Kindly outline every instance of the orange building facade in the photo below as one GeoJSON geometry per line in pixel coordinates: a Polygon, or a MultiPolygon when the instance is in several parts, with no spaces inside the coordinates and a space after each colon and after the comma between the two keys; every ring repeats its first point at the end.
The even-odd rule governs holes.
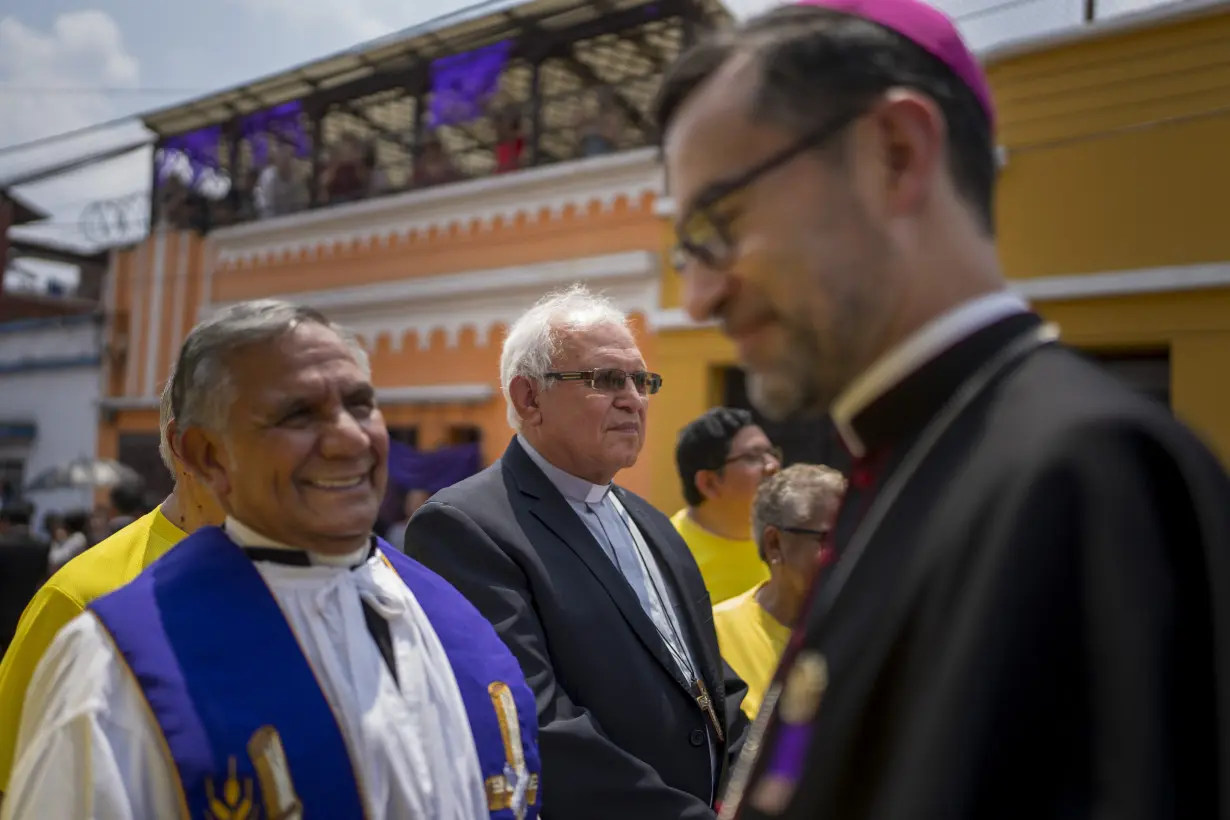
{"type": "MultiPolygon", "coordinates": [[[[676,278],[666,265],[671,211],[655,149],[645,147],[196,233],[161,229],[135,248],[114,253],[106,297],[109,339],[100,454],[137,462],[156,459],[157,397],[183,337],[194,322],[224,304],[256,297],[280,297],[311,305],[359,332],[371,352],[375,379],[389,426],[424,449],[478,437],[487,464],[499,456],[510,436],[498,381],[498,360],[504,328],[545,292],[580,281],[606,293],[634,317],[645,358],[664,378],[664,390],[652,400],[646,453],[618,480],[669,513],[682,503],[673,457],[676,430],[723,398],[736,356],[715,328],[695,326],[682,315],[676,278]]],[[[1001,255],[1010,283],[1062,328],[1066,340],[1134,373],[1230,459],[1230,255],[1226,146],[1230,144],[1230,16],[1225,6],[1204,2],[1198,14],[1164,12],[1003,50],[986,59],[1001,113],[1003,166],[998,201],[1001,255]]]]}
{"type": "MultiPolygon", "coordinates": [[[[114,254],[107,310],[110,317],[105,406],[100,432],[100,454],[110,457],[149,450],[157,430],[157,398],[186,333],[198,319],[229,303],[259,297],[284,298],[315,307],[359,333],[371,355],[374,377],[388,424],[425,449],[478,437],[487,463],[498,456],[510,438],[497,374],[500,348],[506,326],[546,292],[580,281],[606,293],[632,315],[647,359],[654,360],[654,321],[660,305],[662,224],[653,207],[661,193],[661,175],[654,149],[641,149],[229,227],[206,234],[161,229],[137,247],[114,254]]],[[[638,492],[650,492],[648,464],[631,469],[620,480],[638,492]]],[[[673,430],[661,439],[651,431],[648,448],[671,447],[673,430]]]]}

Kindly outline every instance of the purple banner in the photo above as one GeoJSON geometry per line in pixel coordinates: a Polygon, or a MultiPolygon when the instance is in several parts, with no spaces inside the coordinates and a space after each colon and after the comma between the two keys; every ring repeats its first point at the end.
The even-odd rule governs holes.
{"type": "Polygon", "coordinates": [[[275,138],[294,146],[296,155],[302,158],[310,157],[311,149],[310,140],[304,128],[302,118],[302,105],[300,101],[293,101],[250,114],[240,120],[240,136],[248,141],[251,148],[255,167],[259,168],[266,164],[269,143],[275,138]]]}
{"type": "Polygon", "coordinates": [[[456,483],[478,472],[481,466],[481,452],[478,444],[468,444],[428,451],[417,450],[397,441],[390,441],[389,472],[390,483],[404,493],[417,488],[432,493],[456,483]]]}
{"type": "Polygon", "coordinates": [[[191,187],[195,186],[206,171],[218,168],[218,153],[221,136],[221,126],[212,126],[200,130],[167,138],[163,142],[157,159],[158,169],[157,181],[161,184],[173,173],[180,157],[186,159],[191,172],[191,177],[187,184],[191,187]]]}
{"type": "Polygon", "coordinates": [[[486,101],[498,90],[499,80],[511,50],[512,41],[502,41],[479,49],[434,60],[431,67],[432,85],[431,126],[436,127],[475,120],[483,115],[486,101]]]}

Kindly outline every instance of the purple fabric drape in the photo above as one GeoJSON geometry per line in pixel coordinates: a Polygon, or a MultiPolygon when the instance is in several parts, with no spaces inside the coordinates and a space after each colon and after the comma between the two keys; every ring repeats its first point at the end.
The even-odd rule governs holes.
{"type": "Polygon", "coordinates": [[[211,126],[200,130],[167,138],[163,142],[158,157],[158,183],[164,183],[171,170],[171,164],[173,156],[180,154],[187,158],[193,175],[188,187],[194,186],[204,171],[218,168],[218,153],[221,136],[221,126],[211,126]]]}
{"type": "Polygon", "coordinates": [[[302,105],[300,101],[292,101],[247,115],[240,122],[240,137],[247,140],[251,147],[255,167],[262,167],[266,162],[270,141],[274,138],[282,140],[295,147],[296,155],[304,159],[311,155],[311,145],[302,120],[302,105]]]}
{"type": "Polygon", "coordinates": [[[500,77],[511,50],[512,41],[503,41],[467,52],[437,59],[431,64],[432,83],[431,126],[436,127],[470,121],[482,116],[485,101],[497,91],[500,77]]]}
{"type": "Polygon", "coordinates": [[[481,456],[479,444],[468,444],[428,451],[421,451],[396,441],[390,441],[389,472],[390,484],[404,493],[414,489],[420,489],[432,493],[456,483],[478,472],[481,466],[481,456]]]}

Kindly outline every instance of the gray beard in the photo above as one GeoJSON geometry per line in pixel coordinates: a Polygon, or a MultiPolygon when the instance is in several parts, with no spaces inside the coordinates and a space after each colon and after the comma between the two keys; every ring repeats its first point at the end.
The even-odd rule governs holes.
{"type": "Polygon", "coordinates": [[[796,381],[792,383],[784,380],[748,372],[747,377],[747,388],[748,396],[755,409],[767,419],[774,422],[780,422],[799,412],[808,408],[804,388],[804,383],[796,381]]]}

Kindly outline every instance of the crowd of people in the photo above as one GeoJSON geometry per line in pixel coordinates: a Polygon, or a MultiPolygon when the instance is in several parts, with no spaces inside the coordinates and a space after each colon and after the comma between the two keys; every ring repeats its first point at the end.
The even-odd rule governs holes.
{"type": "Polygon", "coordinates": [[[1109,818],[1230,818],[1230,480],[1210,450],[1166,409],[1123,385],[1059,342],[1056,331],[1006,288],[994,254],[994,109],[984,76],[947,17],[917,0],[801,0],[696,44],[665,77],[658,110],[668,182],[682,212],[677,227],[684,306],[696,321],[716,321],[738,349],[758,408],[771,418],[827,409],[854,464],[845,476],[821,464],[790,464],[746,411],[715,407],[679,432],[675,456],[687,506],[671,516],[614,481],[640,458],[656,395],[669,388],[642,354],[625,313],[581,284],[546,296],[508,327],[498,373],[512,436],[501,458],[480,472],[415,503],[395,545],[371,533],[387,488],[389,441],[365,352],[351,332],[314,310],[274,299],[237,303],[201,322],[186,337],[161,398],[162,456],[177,482],[162,504],[64,565],[33,595],[0,667],[0,818],[375,818],[603,820],[1109,818]]]}
{"type": "MultiPolygon", "coordinates": [[[[274,133],[249,137],[267,144],[266,157],[232,180],[225,196],[215,201],[193,189],[190,180],[171,172],[160,181],[156,209],[159,223],[178,229],[202,229],[299,213],[310,208],[344,204],[398,192],[456,182],[475,177],[474,163],[460,161],[447,147],[440,127],[428,124],[418,137],[397,138],[386,133],[361,137],[357,131],[346,131],[322,147],[314,161],[307,143],[274,133]],[[389,160],[407,155],[406,169],[389,160]],[[382,143],[393,149],[382,153],[382,143]]],[[[628,147],[628,120],[616,101],[614,89],[604,86],[583,93],[570,129],[573,144],[559,160],[605,155],[628,147]]],[[[491,145],[476,148],[490,151],[490,168],[481,175],[510,173],[529,166],[533,158],[528,144],[534,139],[526,105],[502,103],[493,99],[482,107],[481,117],[489,121],[495,138],[491,145]]]]}

